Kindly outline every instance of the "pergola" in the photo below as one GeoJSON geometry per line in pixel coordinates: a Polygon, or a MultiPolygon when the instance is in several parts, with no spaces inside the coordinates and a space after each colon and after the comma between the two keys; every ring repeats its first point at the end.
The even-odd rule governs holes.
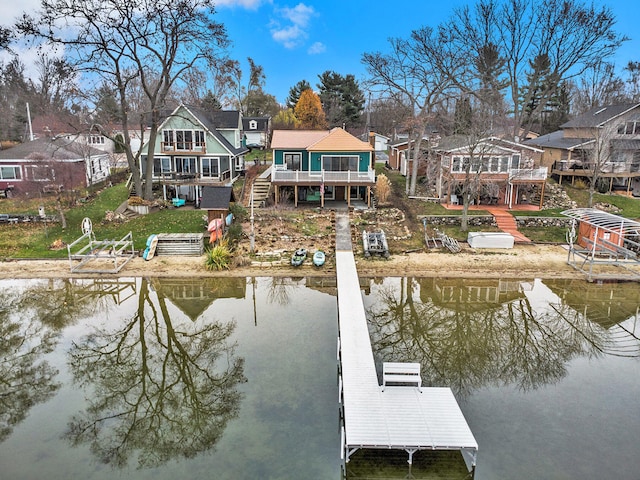
{"type": "Polygon", "coordinates": [[[594,208],[580,208],[563,211],[562,214],[573,219],[572,225],[567,235],[567,240],[569,245],[568,264],[587,275],[587,280],[640,280],[640,222],[635,221],[594,208]]]}

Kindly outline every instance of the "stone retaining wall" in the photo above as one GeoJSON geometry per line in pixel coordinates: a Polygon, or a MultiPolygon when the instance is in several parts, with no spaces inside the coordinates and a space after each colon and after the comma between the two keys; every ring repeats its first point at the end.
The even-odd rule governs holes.
{"type": "MultiPolygon", "coordinates": [[[[567,217],[544,217],[522,216],[515,216],[516,221],[518,228],[525,227],[569,227],[572,219],[567,217]]],[[[436,226],[451,226],[460,225],[461,215],[435,215],[433,216],[421,216],[420,220],[426,217],[427,225],[436,226]]],[[[497,225],[493,216],[489,215],[475,215],[473,216],[468,216],[468,222],[469,226],[491,226],[496,227],[497,225]]]]}

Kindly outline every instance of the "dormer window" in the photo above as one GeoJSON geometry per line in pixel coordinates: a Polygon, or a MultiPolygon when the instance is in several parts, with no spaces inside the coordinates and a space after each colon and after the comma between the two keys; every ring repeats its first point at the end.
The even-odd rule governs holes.
{"type": "Polygon", "coordinates": [[[249,123],[249,129],[252,130],[256,130],[257,128],[257,121],[255,120],[250,120],[249,123]]]}

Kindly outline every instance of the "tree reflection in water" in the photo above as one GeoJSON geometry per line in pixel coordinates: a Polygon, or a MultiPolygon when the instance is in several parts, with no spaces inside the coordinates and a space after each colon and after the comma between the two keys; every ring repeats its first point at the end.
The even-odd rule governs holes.
{"type": "Polygon", "coordinates": [[[580,312],[563,302],[548,303],[546,308],[535,310],[526,294],[525,282],[507,282],[500,280],[470,280],[416,279],[400,279],[400,285],[387,285],[380,288],[377,303],[368,309],[373,349],[380,361],[403,361],[420,362],[423,367],[423,381],[426,385],[451,387],[458,396],[469,396],[473,391],[488,385],[516,385],[525,391],[556,382],[566,375],[567,362],[577,356],[598,355],[611,349],[609,332],[580,312]]]}
{"type": "Polygon", "coordinates": [[[0,443],[8,438],[16,425],[24,420],[32,407],[49,399],[61,385],[54,380],[59,372],[41,357],[54,350],[58,340],[57,333],[41,322],[38,309],[24,308],[24,301],[28,296],[14,288],[0,290],[0,443]]]}
{"type": "Polygon", "coordinates": [[[235,345],[229,341],[236,323],[211,321],[203,325],[189,322],[176,327],[170,317],[165,299],[159,291],[155,302],[146,279],[142,279],[138,299],[138,307],[134,316],[116,331],[97,329],[74,345],[69,352],[69,364],[76,383],[88,391],[88,408],[70,420],[65,437],[74,445],[86,443],[100,460],[115,467],[123,467],[135,458],[138,468],[155,467],[173,459],[190,458],[213,447],[222,435],[228,421],[237,416],[241,398],[237,385],[244,381],[243,360],[234,356],[235,345]]]}

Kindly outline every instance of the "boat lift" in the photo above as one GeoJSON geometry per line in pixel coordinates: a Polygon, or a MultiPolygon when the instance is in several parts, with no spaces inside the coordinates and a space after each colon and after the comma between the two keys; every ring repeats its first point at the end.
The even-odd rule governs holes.
{"type": "Polygon", "coordinates": [[[82,220],[82,229],[83,235],[67,246],[71,273],[117,273],[136,255],[131,231],[120,240],[96,240],[91,221],[87,216],[82,220]]]}

